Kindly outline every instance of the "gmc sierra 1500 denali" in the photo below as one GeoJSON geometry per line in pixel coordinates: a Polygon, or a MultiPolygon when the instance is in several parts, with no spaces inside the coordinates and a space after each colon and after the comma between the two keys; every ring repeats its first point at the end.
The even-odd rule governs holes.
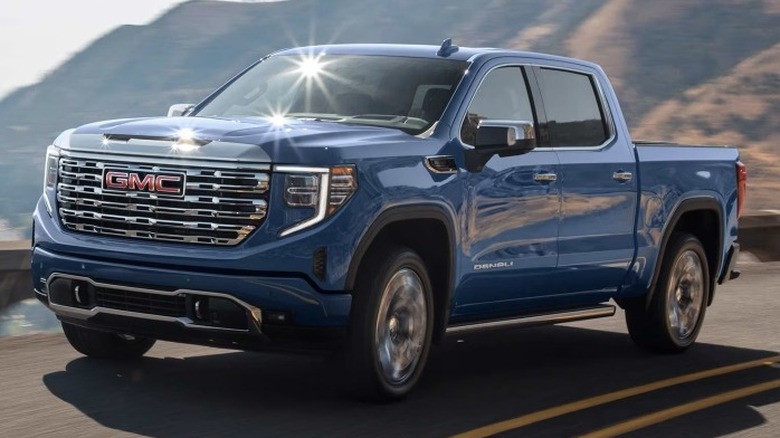
{"type": "Polygon", "coordinates": [[[47,150],[43,194],[34,214],[32,270],[36,295],[56,313],[73,348],[88,356],[126,360],[144,355],[157,339],[251,350],[336,349],[344,353],[356,387],[367,395],[394,399],[409,392],[421,375],[432,344],[452,333],[613,316],[616,304],[624,308],[631,338],[641,347],[660,352],[680,352],[694,343],[717,284],[736,277],[737,219],[744,204],[746,173],[735,148],[632,142],[611,83],[597,65],[573,59],[509,50],[458,48],[447,41],[440,46],[336,45],[286,49],[263,58],[196,105],[174,105],[166,118],[123,119],[90,124],[62,133],[47,150]]]}

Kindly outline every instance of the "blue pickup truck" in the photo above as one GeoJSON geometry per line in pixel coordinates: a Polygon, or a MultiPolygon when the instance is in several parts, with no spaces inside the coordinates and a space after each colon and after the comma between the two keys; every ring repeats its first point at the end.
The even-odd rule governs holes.
{"type": "Polygon", "coordinates": [[[446,336],[474,331],[607,317],[624,308],[630,336],[638,346],[660,352],[681,352],[695,341],[717,285],[737,276],[737,220],[745,201],[746,171],[735,148],[690,146],[632,141],[614,91],[599,66],[575,59],[509,50],[460,48],[447,41],[440,46],[374,45],[329,45],[282,50],[259,60],[196,105],[173,105],[168,117],[115,120],[90,124],[62,133],[47,150],[43,194],[34,213],[32,271],[36,295],[60,318],[67,340],[83,355],[126,360],[144,355],[157,339],[249,350],[339,351],[344,354],[350,378],[363,395],[393,399],[407,394],[420,377],[432,346],[446,336]]]}

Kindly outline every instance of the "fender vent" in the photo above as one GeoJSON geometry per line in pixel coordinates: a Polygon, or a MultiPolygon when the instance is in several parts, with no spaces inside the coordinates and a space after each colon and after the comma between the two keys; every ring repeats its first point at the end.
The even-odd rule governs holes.
{"type": "Polygon", "coordinates": [[[430,156],[425,158],[425,164],[427,168],[431,171],[435,173],[453,173],[457,172],[457,166],[454,157],[450,156],[430,156]]]}
{"type": "Polygon", "coordinates": [[[313,261],[313,272],[315,276],[321,280],[324,280],[326,272],[327,256],[327,249],[324,247],[320,247],[314,252],[313,261]]]}

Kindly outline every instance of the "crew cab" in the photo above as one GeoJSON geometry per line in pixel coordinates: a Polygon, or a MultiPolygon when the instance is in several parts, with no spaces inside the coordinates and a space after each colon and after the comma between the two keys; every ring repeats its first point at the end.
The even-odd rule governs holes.
{"type": "Polygon", "coordinates": [[[139,358],[160,340],[251,350],[341,351],[356,389],[371,397],[398,398],[408,393],[421,376],[432,345],[449,336],[475,331],[613,316],[618,305],[624,308],[630,336],[640,347],[659,352],[682,352],[695,341],[718,284],[736,277],[737,220],[745,201],[746,171],[735,148],[632,141],[613,88],[601,68],[589,62],[544,54],[495,49],[460,48],[447,41],[440,46],[382,45],[330,45],[285,49],[259,60],[196,105],[173,105],[168,117],[135,118],[92,123],[62,133],[47,150],[43,194],[34,213],[32,271],[36,295],[60,318],[66,337],[77,351],[96,358],[139,358]]]}

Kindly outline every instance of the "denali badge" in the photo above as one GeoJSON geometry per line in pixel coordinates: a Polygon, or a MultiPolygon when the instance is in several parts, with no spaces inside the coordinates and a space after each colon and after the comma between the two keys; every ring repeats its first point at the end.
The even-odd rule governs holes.
{"type": "Polygon", "coordinates": [[[156,193],[178,196],[184,195],[185,179],[185,174],[161,174],[149,172],[130,172],[118,169],[105,169],[103,173],[103,189],[108,190],[116,190],[120,191],[156,193]]]}
{"type": "Polygon", "coordinates": [[[487,263],[479,264],[474,264],[474,270],[483,270],[503,268],[508,268],[513,266],[513,261],[506,262],[502,261],[502,262],[487,263]]]}

